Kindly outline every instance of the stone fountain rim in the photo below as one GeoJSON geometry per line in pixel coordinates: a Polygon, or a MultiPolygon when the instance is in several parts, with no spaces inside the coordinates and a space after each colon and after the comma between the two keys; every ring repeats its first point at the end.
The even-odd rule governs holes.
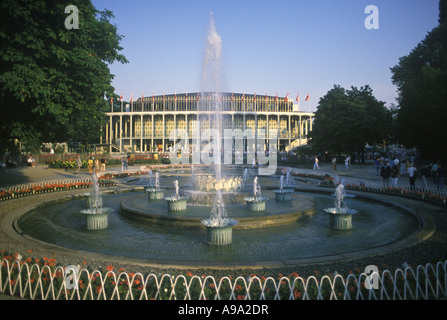
{"type": "MultiPolygon", "coordinates": [[[[23,233],[17,225],[17,220],[23,215],[34,209],[55,203],[62,202],[84,197],[84,194],[70,195],[54,200],[43,200],[32,205],[25,206],[6,214],[0,221],[0,228],[12,239],[26,245],[38,246],[38,249],[45,250],[52,252],[56,249],[60,254],[64,254],[75,259],[81,255],[84,259],[90,259],[93,261],[103,260],[109,263],[124,263],[142,267],[185,269],[198,269],[233,270],[243,268],[259,269],[284,267],[293,266],[303,266],[321,263],[329,263],[339,261],[353,260],[371,256],[371,257],[395,252],[418,244],[426,240],[434,233],[436,226],[432,218],[425,212],[418,212],[404,205],[375,197],[370,195],[359,194],[357,196],[375,201],[382,202],[402,209],[407,213],[417,218],[420,222],[420,228],[411,235],[404,239],[384,245],[364,250],[349,252],[341,254],[318,256],[306,258],[301,258],[278,261],[269,260],[252,262],[202,262],[180,261],[154,260],[116,256],[86,251],[76,250],[47,243],[31,237],[23,233]]],[[[137,191],[141,191],[141,188],[136,188],[105,191],[104,194],[116,194],[137,191]]],[[[307,188],[299,191],[310,193],[319,193],[321,194],[330,193],[330,191],[320,188],[307,188]]]]}

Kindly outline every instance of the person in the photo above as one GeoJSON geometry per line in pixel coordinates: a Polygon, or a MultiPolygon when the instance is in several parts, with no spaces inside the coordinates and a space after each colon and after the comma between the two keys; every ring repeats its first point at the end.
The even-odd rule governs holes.
{"type": "Polygon", "coordinates": [[[314,165],[313,170],[317,170],[316,169],[320,170],[319,165],[319,161],[317,156],[315,156],[314,163],[314,165]]]}
{"type": "Polygon", "coordinates": [[[336,170],[336,160],[337,162],[335,155],[332,159],[332,169],[335,170],[336,170]]]}
{"type": "Polygon", "coordinates": [[[393,188],[397,188],[399,172],[398,168],[396,164],[394,164],[391,169],[391,184],[393,188]]]}
{"type": "Polygon", "coordinates": [[[128,162],[127,157],[123,157],[122,160],[122,171],[127,170],[128,168],[128,162]]]}
{"type": "Polygon", "coordinates": [[[425,190],[429,190],[428,189],[427,177],[430,177],[432,164],[426,164],[421,170],[421,175],[422,179],[425,189],[425,190]]]}
{"type": "Polygon", "coordinates": [[[100,170],[100,162],[98,158],[95,159],[94,157],[94,163],[95,171],[97,174],[100,170]]]}
{"type": "Polygon", "coordinates": [[[408,167],[407,172],[409,177],[410,189],[413,190],[414,190],[415,186],[415,182],[417,175],[417,170],[414,166],[413,163],[410,163],[409,168],[408,167]]]}
{"type": "Polygon", "coordinates": [[[105,172],[106,164],[106,160],[104,156],[102,156],[101,159],[101,168],[100,172],[106,173],[105,172]]]}
{"type": "Polygon", "coordinates": [[[346,170],[348,170],[350,165],[350,156],[348,155],[345,159],[345,166],[346,170]]]}
{"type": "Polygon", "coordinates": [[[82,166],[82,162],[80,157],[78,154],[76,161],[77,167],[76,174],[79,174],[80,172],[80,170],[82,166]]]}
{"type": "Polygon", "coordinates": [[[382,166],[380,174],[383,180],[383,183],[384,187],[389,187],[389,180],[391,173],[391,169],[390,164],[388,161],[387,164],[383,166],[382,166]]]}
{"type": "Polygon", "coordinates": [[[88,165],[87,163],[88,167],[89,173],[91,175],[93,171],[94,164],[93,159],[91,156],[88,161],[88,165]]]}
{"type": "Polygon", "coordinates": [[[432,167],[431,169],[431,173],[433,181],[434,184],[437,185],[437,175],[438,167],[438,163],[435,163],[432,167]]]}
{"type": "Polygon", "coordinates": [[[377,158],[374,160],[374,164],[376,171],[376,176],[379,176],[380,174],[380,160],[381,159],[377,158]]]}

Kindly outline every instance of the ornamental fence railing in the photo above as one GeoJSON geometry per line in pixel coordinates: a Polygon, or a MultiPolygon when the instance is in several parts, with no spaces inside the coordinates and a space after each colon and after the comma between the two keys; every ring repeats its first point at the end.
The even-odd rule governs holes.
{"type": "Polygon", "coordinates": [[[193,275],[189,272],[183,275],[129,273],[122,270],[116,272],[110,267],[105,270],[90,270],[76,266],[61,267],[51,263],[28,263],[3,258],[0,275],[0,293],[30,300],[201,300],[427,300],[447,298],[447,261],[413,267],[398,268],[394,272],[386,269],[379,272],[375,266],[368,266],[364,272],[351,273],[345,277],[339,274],[317,274],[304,278],[296,274],[275,277],[261,277],[254,275],[247,277],[239,276],[235,278],[228,276],[219,277],[193,275]]]}

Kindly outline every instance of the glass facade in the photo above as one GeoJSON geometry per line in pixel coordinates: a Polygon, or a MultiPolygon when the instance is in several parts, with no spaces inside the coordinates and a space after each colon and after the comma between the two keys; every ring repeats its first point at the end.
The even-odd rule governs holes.
{"type": "Polygon", "coordinates": [[[204,92],[200,93],[166,94],[141,98],[117,105],[111,111],[107,112],[106,143],[110,145],[110,152],[125,152],[129,151],[142,152],[165,151],[175,142],[169,139],[175,129],[181,129],[187,132],[189,139],[195,139],[196,128],[200,127],[200,133],[207,129],[213,129],[216,104],[218,105],[222,115],[222,128],[232,130],[237,129],[243,131],[250,129],[255,131],[264,130],[266,137],[272,130],[277,134],[279,150],[286,150],[307,143],[307,135],[312,129],[313,113],[297,111],[297,107],[292,101],[283,97],[240,93],[219,93],[204,92]]]}

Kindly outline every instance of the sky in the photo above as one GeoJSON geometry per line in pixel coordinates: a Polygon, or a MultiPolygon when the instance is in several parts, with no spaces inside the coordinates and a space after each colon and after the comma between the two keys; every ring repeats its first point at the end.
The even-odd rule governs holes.
{"type": "Polygon", "coordinates": [[[390,68],[398,64],[399,58],[409,54],[438,23],[439,0],[224,0],[92,0],[93,5],[100,11],[106,9],[114,13],[111,23],[117,26],[117,33],[124,36],[120,44],[123,48],[121,52],[130,62],[126,64],[114,63],[109,66],[114,78],[112,84],[117,94],[123,93],[124,100],[129,100],[132,93],[134,98],[157,95],[200,91],[206,39],[212,13],[216,29],[222,40],[222,54],[223,76],[221,86],[222,91],[229,92],[285,97],[288,93],[294,100],[299,93],[301,110],[315,112],[320,99],[337,84],[347,89],[369,85],[375,97],[389,107],[393,104],[397,105],[397,88],[392,84],[390,68]],[[364,9],[369,5],[376,6],[378,14],[378,29],[365,28],[365,20],[370,21],[372,12],[364,9]],[[309,93],[310,102],[303,101],[309,93]]]}

